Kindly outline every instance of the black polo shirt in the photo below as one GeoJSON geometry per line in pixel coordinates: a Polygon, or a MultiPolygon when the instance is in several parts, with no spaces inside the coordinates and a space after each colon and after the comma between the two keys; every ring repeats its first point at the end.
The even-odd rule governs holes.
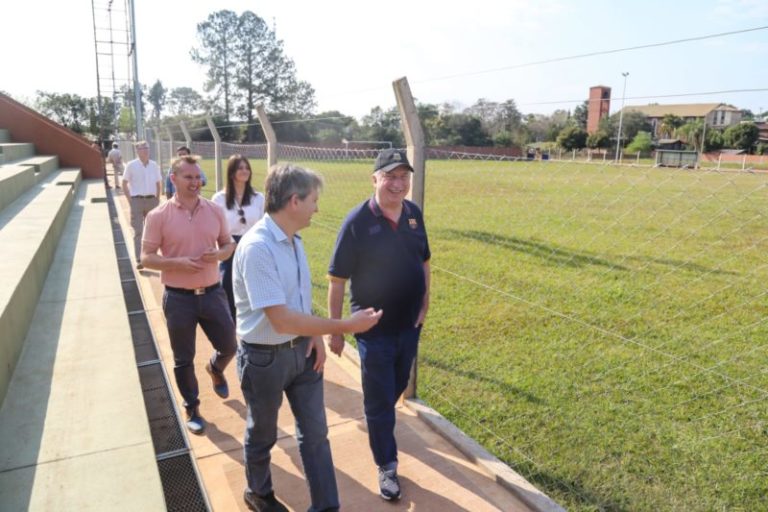
{"type": "Polygon", "coordinates": [[[329,268],[330,277],[350,279],[351,306],[352,312],[370,307],[383,310],[383,315],[378,324],[368,331],[368,335],[394,334],[416,323],[426,289],[423,263],[431,256],[422,213],[414,203],[405,200],[396,230],[384,216],[375,199],[371,198],[353,209],[345,219],[339,232],[329,268]]]}

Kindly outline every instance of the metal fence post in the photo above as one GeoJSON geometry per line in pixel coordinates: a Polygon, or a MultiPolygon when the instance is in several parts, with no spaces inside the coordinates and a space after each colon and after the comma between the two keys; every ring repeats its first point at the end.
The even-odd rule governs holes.
{"type": "Polygon", "coordinates": [[[184,136],[185,140],[185,145],[190,148],[190,152],[191,151],[192,141],[190,134],[185,121],[181,120],[183,121],[180,121],[180,127],[184,136]]]}
{"type": "Polygon", "coordinates": [[[223,182],[221,156],[221,138],[211,116],[206,116],[206,122],[214,139],[215,176],[216,192],[222,189],[223,182]]]}
{"type": "Polygon", "coordinates": [[[159,130],[156,126],[151,129],[155,136],[157,161],[158,166],[162,169],[163,168],[162,149],[161,145],[162,143],[159,130]]]}
{"type": "Polygon", "coordinates": [[[174,143],[172,131],[171,131],[170,127],[166,126],[165,125],[165,130],[168,137],[169,143],[169,162],[172,162],[175,157],[175,152],[173,147],[174,143]]]}
{"type": "MultiPolygon", "coordinates": [[[[393,82],[393,86],[397,102],[407,146],[407,154],[414,171],[410,195],[410,199],[424,211],[425,185],[425,150],[424,135],[412,94],[406,76],[393,82]]],[[[407,399],[417,397],[418,353],[412,367],[409,382],[404,394],[407,399]]]]}
{"type": "Polygon", "coordinates": [[[277,145],[277,141],[275,133],[264,108],[263,104],[258,104],[256,107],[258,117],[264,134],[267,141],[267,170],[272,166],[276,164],[278,160],[277,145]]]}

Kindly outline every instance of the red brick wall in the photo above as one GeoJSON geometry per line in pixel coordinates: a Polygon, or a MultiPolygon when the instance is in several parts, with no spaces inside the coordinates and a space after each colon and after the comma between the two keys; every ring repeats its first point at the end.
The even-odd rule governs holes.
{"type": "Polygon", "coordinates": [[[611,89],[608,87],[600,86],[590,87],[588,107],[587,127],[587,131],[590,135],[598,130],[599,122],[602,118],[608,115],[610,108],[610,95],[611,89]],[[604,92],[607,93],[607,99],[603,99],[604,92]]]}
{"type": "Polygon", "coordinates": [[[9,130],[12,141],[19,142],[34,143],[37,155],[58,155],[60,167],[76,167],[81,169],[83,178],[88,179],[103,178],[105,168],[104,159],[99,150],[92,148],[88,140],[7,96],[0,92],[0,127],[9,130]]]}

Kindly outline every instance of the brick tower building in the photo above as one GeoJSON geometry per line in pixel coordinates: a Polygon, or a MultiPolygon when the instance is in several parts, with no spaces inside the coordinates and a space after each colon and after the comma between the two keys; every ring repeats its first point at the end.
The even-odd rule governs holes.
{"type": "Polygon", "coordinates": [[[594,86],[590,88],[587,121],[587,131],[590,135],[598,130],[599,121],[608,115],[610,108],[611,87],[603,86],[594,86]]]}

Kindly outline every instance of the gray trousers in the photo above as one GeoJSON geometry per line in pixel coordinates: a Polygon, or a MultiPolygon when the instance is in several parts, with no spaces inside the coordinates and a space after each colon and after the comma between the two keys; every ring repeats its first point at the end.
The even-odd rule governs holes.
{"type": "Polygon", "coordinates": [[[148,197],[140,197],[132,196],[130,200],[131,224],[133,231],[134,250],[137,265],[140,263],[141,247],[141,242],[144,224],[144,219],[147,213],[159,205],[159,200],[156,196],[148,197]]]}

